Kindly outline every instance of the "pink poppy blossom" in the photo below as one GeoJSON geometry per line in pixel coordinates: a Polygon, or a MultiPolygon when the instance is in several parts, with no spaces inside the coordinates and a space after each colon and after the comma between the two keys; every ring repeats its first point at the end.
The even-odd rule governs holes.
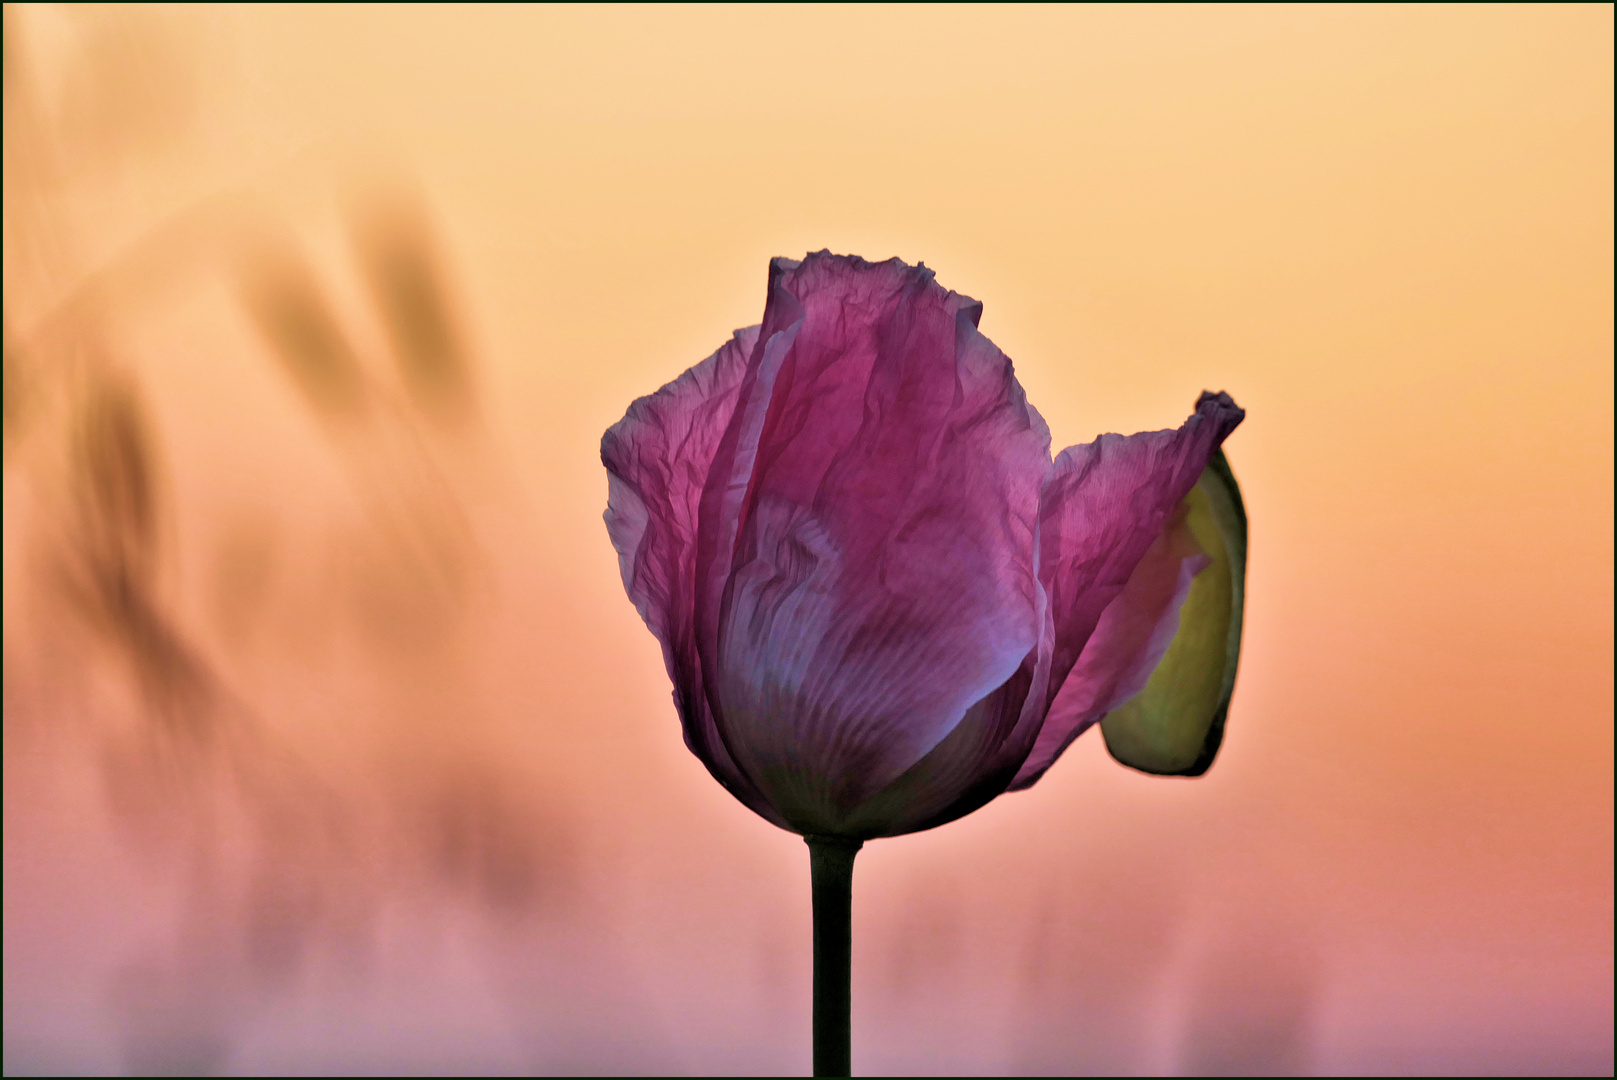
{"type": "Polygon", "coordinates": [[[1226,393],[1204,393],[1179,429],[1102,437],[1051,457],[1049,431],[1016,379],[1010,361],[978,328],[982,304],[938,285],[931,270],[892,259],[880,264],[824,252],[771,262],[764,318],[656,393],[637,400],[601,442],[610,484],[606,521],[629,596],[661,645],[688,747],[733,795],[774,824],[807,835],[860,840],[933,828],[1038,780],[1077,736],[1104,717],[1107,746],[1125,763],[1153,772],[1198,774],[1216,750],[1234,677],[1245,561],[1245,512],[1219,446],[1245,415],[1226,393]]]}

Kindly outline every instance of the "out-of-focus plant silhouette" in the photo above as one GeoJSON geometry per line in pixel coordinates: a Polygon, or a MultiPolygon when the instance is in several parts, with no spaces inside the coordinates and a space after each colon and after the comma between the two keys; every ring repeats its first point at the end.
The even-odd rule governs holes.
{"type": "MultiPolygon", "coordinates": [[[[263,342],[219,363],[256,363],[272,357],[342,464],[363,514],[339,543],[347,606],[371,649],[405,685],[448,663],[476,594],[481,561],[474,527],[443,455],[447,446],[478,442],[475,363],[425,196],[395,175],[355,195],[348,215],[354,268],[384,332],[383,356],[365,355],[303,252],[298,226],[260,192],[221,192],[163,217],[116,246],[91,235],[81,207],[108,198],[183,150],[197,110],[202,29],[182,16],[124,7],[7,9],[5,13],[5,234],[4,435],[8,496],[6,708],[8,775],[18,748],[69,736],[99,762],[107,805],[141,866],[181,890],[178,941],[128,965],[108,992],[126,1022],[125,1064],[136,1071],[205,1072],[222,1067],[240,1010],[290,981],[315,943],[352,952],[384,901],[379,883],[424,875],[504,921],[551,913],[569,897],[568,822],[465,740],[380,783],[340,774],[298,745],[234,683],[220,659],[248,644],[211,635],[190,618],[176,591],[177,565],[195,555],[176,547],[174,493],[139,351],[124,344],[181,299],[219,294],[263,342]]],[[[259,533],[217,581],[224,610],[265,604],[274,535],[259,533]]],[[[342,617],[342,596],[313,614],[326,623],[342,617]]]]}
{"type": "Polygon", "coordinates": [[[242,306],[304,403],[317,418],[349,470],[372,527],[351,570],[362,615],[374,640],[390,651],[442,646],[468,598],[477,557],[476,544],[462,504],[433,450],[433,443],[466,437],[474,403],[470,360],[452,329],[450,302],[432,246],[426,209],[397,186],[370,195],[392,209],[384,218],[371,211],[355,215],[358,260],[385,328],[403,395],[379,375],[383,365],[363,362],[290,228],[262,211],[243,222],[245,234],[232,256],[242,306]]]}

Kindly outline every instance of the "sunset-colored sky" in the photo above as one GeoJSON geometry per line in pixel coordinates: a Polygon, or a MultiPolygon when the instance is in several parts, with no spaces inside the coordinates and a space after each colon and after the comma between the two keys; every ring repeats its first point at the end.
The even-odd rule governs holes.
{"type": "Polygon", "coordinates": [[[599,436],[624,410],[762,316],[767,260],[820,249],[917,262],[986,306],[980,329],[1009,355],[1059,448],[1106,433],[1177,427],[1203,389],[1228,390],[1249,414],[1226,446],[1252,522],[1243,660],[1220,760],[1199,780],[1153,778],[1122,768],[1088,735],[1036,786],[935,831],[866,845],[855,877],[853,1064],[862,1073],[1609,1073],[1613,1065],[1613,17],[1610,5],[1374,7],[384,7],[118,8],[5,6],[5,1071],[806,1073],[809,1065],[809,870],[804,845],[736,804],[683,747],[658,646],[625,597],[605,528],[599,436]]]}

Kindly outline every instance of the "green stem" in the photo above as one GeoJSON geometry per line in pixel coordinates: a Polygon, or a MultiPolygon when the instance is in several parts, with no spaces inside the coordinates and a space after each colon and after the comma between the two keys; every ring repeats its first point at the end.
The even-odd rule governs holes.
{"type": "Polygon", "coordinates": [[[862,841],[838,837],[808,836],[804,838],[810,849],[813,916],[814,985],[813,997],[813,1064],[815,1077],[847,1077],[851,1075],[850,1029],[851,931],[851,890],[853,863],[862,841]]]}

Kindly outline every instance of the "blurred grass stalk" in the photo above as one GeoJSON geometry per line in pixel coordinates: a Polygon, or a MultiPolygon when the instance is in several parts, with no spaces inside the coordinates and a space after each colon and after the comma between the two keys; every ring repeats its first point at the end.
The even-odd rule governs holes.
{"type": "MultiPolygon", "coordinates": [[[[141,348],[129,344],[176,310],[201,302],[248,330],[240,355],[217,356],[218,364],[273,363],[348,475],[362,516],[339,544],[347,589],[302,612],[301,635],[321,640],[349,615],[401,688],[432,685],[453,662],[480,570],[475,527],[444,455],[478,439],[476,372],[452,279],[423,194],[396,175],[362,185],[347,200],[347,248],[367,311],[345,311],[306,256],[300,226],[276,208],[272,192],[221,192],[180,208],[111,244],[85,208],[138,207],[133,181],[182,159],[202,100],[205,36],[188,13],[136,7],[5,6],[4,396],[7,770],[47,767],[18,749],[67,737],[99,764],[104,793],[124,840],[145,870],[182,890],[178,945],[132,962],[111,992],[125,1025],[125,1064],[136,1071],[214,1071],[228,1055],[233,1015],[250,1000],[285,985],[317,942],[334,949],[377,915],[380,882],[423,874],[503,919],[526,919],[564,896],[566,825],[462,732],[467,706],[448,710],[443,729],[421,734],[399,726],[377,806],[373,780],[334,771],[232,684],[248,644],[223,640],[188,616],[176,584],[191,553],[176,545],[177,498],[141,348]],[[355,344],[354,318],[383,330],[375,349],[355,344]]],[[[216,586],[240,594],[217,606],[270,605],[263,559],[216,586]]]]}

